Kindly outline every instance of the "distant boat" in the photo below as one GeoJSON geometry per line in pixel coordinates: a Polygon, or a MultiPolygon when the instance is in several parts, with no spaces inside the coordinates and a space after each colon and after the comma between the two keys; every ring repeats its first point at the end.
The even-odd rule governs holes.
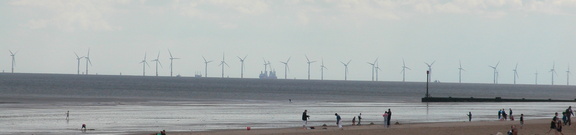
{"type": "Polygon", "coordinates": [[[261,72],[259,76],[260,79],[277,79],[276,72],[277,71],[270,71],[268,75],[268,71],[263,71],[265,72],[261,72]]]}

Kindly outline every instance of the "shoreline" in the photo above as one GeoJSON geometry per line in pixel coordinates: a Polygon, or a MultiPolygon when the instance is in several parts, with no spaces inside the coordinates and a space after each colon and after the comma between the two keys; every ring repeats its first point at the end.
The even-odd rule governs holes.
{"type": "MultiPolygon", "coordinates": [[[[359,126],[351,125],[345,125],[342,130],[333,125],[324,127],[322,126],[314,126],[316,129],[306,129],[298,127],[259,129],[252,128],[251,130],[241,129],[228,129],[207,131],[175,132],[165,131],[171,135],[235,135],[239,134],[248,135],[273,135],[288,134],[307,135],[311,134],[316,135],[324,135],[343,134],[350,135],[403,134],[414,135],[418,134],[439,135],[459,135],[463,134],[472,135],[495,135],[499,132],[503,134],[510,130],[510,126],[515,125],[518,130],[520,135],[544,135],[549,129],[550,123],[550,119],[536,119],[532,120],[526,120],[524,125],[521,129],[519,121],[483,121],[461,122],[442,122],[420,123],[415,123],[395,125],[390,125],[389,129],[382,125],[363,125],[359,126]]],[[[563,127],[562,133],[567,134],[576,134],[576,125],[563,127]]],[[[127,133],[130,135],[154,134],[154,132],[138,132],[136,133],[127,133]]],[[[554,134],[553,130],[548,134],[554,134]]]]}

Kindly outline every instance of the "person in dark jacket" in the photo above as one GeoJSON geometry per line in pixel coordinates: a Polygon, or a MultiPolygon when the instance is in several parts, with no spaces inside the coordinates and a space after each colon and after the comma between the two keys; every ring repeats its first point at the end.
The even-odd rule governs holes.
{"type": "Polygon", "coordinates": [[[390,125],[391,117],[392,113],[390,109],[388,109],[388,119],[387,124],[388,128],[390,125]]]}
{"type": "Polygon", "coordinates": [[[336,112],[335,114],[336,118],[336,123],[338,127],[338,128],[342,128],[341,118],[340,115],[339,116],[336,112]]]}
{"type": "Polygon", "coordinates": [[[308,115],[307,114],[307,110],[305,110],[302,115],[303,127],[306,127],[307,123],[307,119],[308,120],[310,116],[308,115]]]}

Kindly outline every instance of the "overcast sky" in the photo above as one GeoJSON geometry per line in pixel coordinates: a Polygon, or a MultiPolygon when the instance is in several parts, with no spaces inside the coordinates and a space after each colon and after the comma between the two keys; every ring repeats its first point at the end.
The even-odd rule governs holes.
{"type": "MultiPolygon", "coordinates": [[[[307,79],[307,67],[305,55],[318,62],[311,64],[311,79],[320,79],[320,61],[324,58],[326,80],[344,80],[344,66],[339,62],[352,60],[349,66],[348,80],[371,80],[371,66],[367,63],[379,58],[379,64],[382,70],[379,74],[380,81],[402,81],[402,58],[411,69],[406,71],[406,81],[425,81],[426,62],[434,62],[432,79],[444,82],[458,82],[458,68],[460,60],[464,69],[462,80],[468,83],[492,83],[494,71],[488,66],[499,62],[499,83],[513,83],[513,69],[518,62],[519,84],[534,84],[537,70],[540,84],[551,84],[551,70],[554,62],[558,74],[555,83],[566,85],[566,72],[569,64],[576,68],[576,1],[572,0],[401,0],[394,1],[346,0],[299,1],[233,0],[194,1],[174,0],[52,0],[48,1],[28,0],[0,1],[0,70],[10,72],[11,63],[10,50],[17,51],[15,73],[52,73],[75,74],[77,69],[75,52],[84,57],[90,48],[90,57],[93,65],[89,67],[89,74],[124,75],[142,75],[142,67],[139,63],[147,52],[149,66],[146,72],[148,76],[154,76],[154,63],[150,61],[160,52],[160,58],[163,68],[158,69],[161,76],[170,76],[168,48],[179,59],[174,61],[174,74],[191,77],[196,73],[204,74],[203,56],[214,61],[208,65],[208,77],[221,77],[221,69],[218,65],[224,52],[229,68],[225,67],[225,77],[240,78],[240,62],[236,56],[247,57],[245,64],[245,78],[257,78],[260,71],[264,70],[263,59],[271,62],[280,79],[284,77],[284,68],[280,61],[284,61],[290,57],[288,79],[307,79]]],[[[85,61],[81,62],[82,73],[85,69],[85,61]]]]}

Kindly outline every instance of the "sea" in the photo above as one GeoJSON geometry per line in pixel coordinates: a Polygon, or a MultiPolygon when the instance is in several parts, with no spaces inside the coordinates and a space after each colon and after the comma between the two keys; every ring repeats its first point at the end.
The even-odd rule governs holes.
{"type": "MultiPolygon", "coordinates": [[[[254,129],[302,127],[301,115],[305,109],[311,117],[307,126],[335,125],[335,112],[342,116],[345,125],[352,125],[352,119],[361,114],[363,124],[383,125],[383,113],[389,109],[392,111],[392,123],[398,122],[402,124],[436,122],[459,122],[468,121],[467,113],[472,112],[474,121],[496,121],[498,110],[503,109],[508,112],[511,108],[516,119],[523,113],[526,120],[533,119],[552,118],[555,112],[561,112],[570,106],[576,106],[576,102],[471,102],[425,103],[420,101],[426,92],[426,82],[392,82],[317,80],[306,80],[218,78],[122,76],[114,75],[92,75],[0,73],[0,134],[40,134],[44,135],[69,134],[119,134],[152,133],[164,130],[168,132],[186,132],[233,129],[254,129]],[[82,124],[86,124],[88,130],[84,131],[80,130],[82,124]]],[[[533,85],[454,83],[429,83],[428,91],[431,96],[440,97],[511,98],[576,100],[576,86],[556,85],[533,85]]]]}

